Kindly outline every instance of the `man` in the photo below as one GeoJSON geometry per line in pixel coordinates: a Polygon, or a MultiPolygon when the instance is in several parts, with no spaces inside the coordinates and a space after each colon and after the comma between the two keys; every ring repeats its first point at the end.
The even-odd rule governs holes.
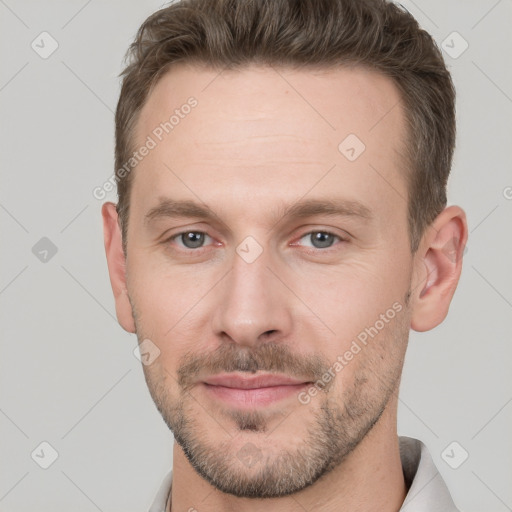
{"type": "Polygon", "coordinates": [[[402,7],[380,0],[182,0],[155,13],[143,23],[132,46],[116,113],[116,175],[120,202],[102,205],[105,246],[118,319],[124,330],[138,335],[146,381],[157,407],[175,438],[172,470],[165,479],[150,511],[310,511],[457,511],[423,443],[397,435],[396,423],[399,383],[410,330],[429,331],[444,320],[459,279],[467,233],[466,213],[457,206],[446,207],[446,187],[455,140],[454,89],[441,55],[432,39],[402,7]]]}

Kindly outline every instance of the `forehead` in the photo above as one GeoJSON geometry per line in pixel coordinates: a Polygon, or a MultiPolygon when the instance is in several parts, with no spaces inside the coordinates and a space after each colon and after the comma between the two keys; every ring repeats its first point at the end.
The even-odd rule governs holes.
{"type": "MultiPolygon", "coordinates": [[[[137,128],[139,138],[150,132],[156,125],[166,120],[192,96],[198,100],[199,109],[195,109],[195,117],[200,117],[202,126],[194,126],[203,140],[213,142],[221,140],[224,133],[209,129],[216,125],[220,126],[226,121],[237,129],[245,128],[238,136],[243,137],[259,126],[270,134],[285,128],[291,133],[301,133],[309,139],[324,138],[327,133],[332,132],[336,141],[349,128],[363,139],[369,140],[372,131],[382,124],[388,129],[392,126],[400,131],[402,120],[401,102],[397,87],[390,78],[374,70],[360,66],[347,66],[324,69],[307,68],[297,69],[253,65],[233,70],[216,70],[189,64],[175,64],[156,84],[142,109],[137,128]],[[303,121],[307,124],[297,126],[296,121],[303,121]],[[215,119],[206,119],[209,114],[215,115],[215,119]]],[[[173,137],[179,137],[181,130],[174,130],[173,137]]]]}
{"type": "Polygon", "coordinates": [[[357,194],[371,194],[370,201],[396,201],[397,194],[405,198],[407,193],[401,170],[405,129],[404,114],[398,90],[391,79],[375,71],[360,67],[340,67],[329,69],[297,69],[254,66],[226,71],[181,64],[174,66],[157,82],[141,112],[136,128],[136,147],[140,146],[151,137],[156,145],[137,166],[132,186],[139,200],[144,202],[147,210],[162,194],[172,195],[179,187],[181,195],[193,196],[194,190],[222,203],[228,186],[233,197],[262,198],[278,195],[284,199],[303,196],[315,181],[335,166],[336,170],[321,184],[331,192],[334,185],[357,194]],[[188,107],[191,97],[196,102],[193,108],[188,107]]]}

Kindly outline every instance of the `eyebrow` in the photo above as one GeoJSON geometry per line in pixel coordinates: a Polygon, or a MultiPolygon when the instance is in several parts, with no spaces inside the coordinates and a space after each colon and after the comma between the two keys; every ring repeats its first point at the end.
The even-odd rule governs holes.
{"type": "MultiPolygon", "coordinates": [[[[373,212],[361,202],[353,200],[324,198],[320,199],[301,200],[290,205],[279,205],[274,212],[272,225],[279,223],[284,217],[295,218],[304,218],[319,215],[343,217],[353,217],[370,222],[373,218],[373,212]]],[[[207,220],[217,220],[221,222],[219,216],[209,207],[205,204],[201,204],[190,200],[178,200],[170,198],[160,197],[158,204],[147,212],[144,218],[144,224],[150,224],[161,218],[195,218],[207,220]]]]}

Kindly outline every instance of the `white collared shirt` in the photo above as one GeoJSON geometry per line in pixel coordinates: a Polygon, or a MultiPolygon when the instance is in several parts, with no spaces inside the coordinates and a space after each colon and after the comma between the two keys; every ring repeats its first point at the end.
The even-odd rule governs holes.
{"type": "MultiPolygon", "coordinates": [[[[459,512],[453,501],[446,485],[435,465],[425,444],[418,440],[404,436],[399,437],[400,454],[405,481],[408,488],[406,498],[399,512],[459,512]]],[[[165,512],[171,489],[172,481],[172,469],[164,478],[148,512],[165,512]]]]}

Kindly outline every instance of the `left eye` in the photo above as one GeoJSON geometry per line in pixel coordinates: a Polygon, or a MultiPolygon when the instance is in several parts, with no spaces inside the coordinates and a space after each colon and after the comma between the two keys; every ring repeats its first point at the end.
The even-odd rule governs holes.
{"type": "Polygon", "coordinates": [[[319,249],[323,249],[331,247],[334,243],[335,239],[342,240],[339,236],[329,232],[323,231],[314,231],[307,233],[300,238],[300,240],[307,239],[311,241],[313,247],[319,249]]]}

